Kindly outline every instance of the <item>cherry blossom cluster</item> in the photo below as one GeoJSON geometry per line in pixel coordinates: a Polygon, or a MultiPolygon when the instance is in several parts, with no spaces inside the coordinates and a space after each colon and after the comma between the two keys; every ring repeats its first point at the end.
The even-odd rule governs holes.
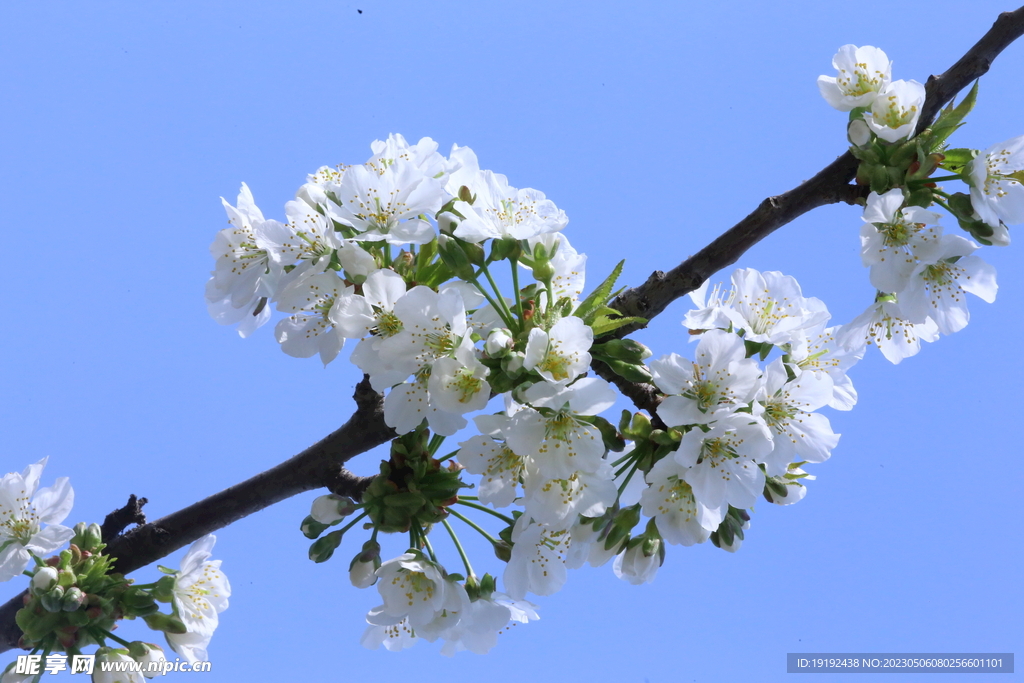
{"type": "Polygon", "coordinates": [[[946,140],[962,123],[976,102],[977,84],[957,107],[949,106],[926,130],[916,132],[926,89],[915,81],[891,81],[891,63],[883,51],[875,47],[846,45],[833,57],[836,77],[820,76],[817,83],[825,100],[838,110],[851,112],[848,130],[852,153],[860,160],[857,182],[870,188],[862,218],[861,255],[877,293],[873,304],[847,327],[838,343],[850,350],[874,343],[893,364],[919,352],[921,341],[933,342],[942,334],[953,334],[968,324],[967,292],[992,303],[997,291],[994,268],[973,254],[980,246],[964,236],[944,234],[940,214],[928,209],[937,205],[953,216],[962,228],[984,245],[1009,245],[1008,224],[1024,222],[1024,135],[995,145],[986,150],[948,147],[946,140]],[[948,192],[937,183],[958,180],[967,184],[968,192],[948,192]],[[940,177],[932,175],[940,168],[950,173],[940,177]]]}
{"type": "Polygon", "coordinates": [[[818,79],[826,101],[849,114],[848,134],[866,195],[861,254],[877,293],[873,306],[847,326],[832,326],[824,303],[804,295],[794,277],[739,268],[727,287],[704,285],[690,296],[695,306],[682,321],[695,345],[692,360],[674,352],[649,361],[651,350],[619,333],[646,320],[622,317],[609,305],[621,266],[584,296],[586,258],[563,235],[568,217],[539,190],[513,188],[505,176],[481,168],[473,151],[456,145],[446,158],[428,137],[413,145],[397,134],[373,143],[366,163],[316,170],[285,207],[286,221],[265,219],[244,184],[235,207],[225,203],[230,225],[211,246],[217,264],[206,290],[211,315],[246,336],[279,312],[274,334],[287,354],[333,362],[348,339],[355,343],[351,359],[383,397],[384,421],[397,432],[389,456],[357,502],[334,492],[317,498],[302,525],[314,562],[328,561],[358,523],[371,533],[349,563],[349,578],[356,588],[377,587],[382,603],[369,611],[363,645],[398,650],[422,640],[444,642],[442,653],[487,652],[508,626],[538,618],[528,595],[550,596],[565,584],[568,569],[611,562],[615,575],[636,585],[653,580],[669,545],[713,544],[730,552],[739,549],[758,498],[785,506],[803,499],[810,476],[802,467],[828,460],[839,439],[821,409],[850,410],[858,398],[847,372],[872,342],[894,363],[918,351],[920,342],[957,331],[968,322],[965,291],[992,302],[996,292],[994,270],[972,254],[979,245],[963,236],[943,235],[934,204],[948,211],[975,239],[985,244],[1008,244],[1005,222],[1024,220],[1024,137],[987,150],[949,149],[946,141],[974,106],[977,89],[917,133],[926,88],[916,81],[891,81],[891,64],[881,49],[843,46],[833,62],[839,74],[818,79]],[[500,580],[476,572],[451,522],[462,522],[485,539],[506,564],[500,580]],[[645,412],[624,411],[615,425],[606,416],[618,399],[616,384],[644,385],[654,400],[645,412]],[[444,528],[466,572],[448,572],[432,539],[444,528]],[[381,535],[408,535],[405,551],[383,561],[381,535]],[[443,456],[440,446],[470,424],[476,429],[443,456]],[[946,193],[938,181],[965,180],[970,193],[946,193]]]}
{"type": "MultiPolygon", "coordinates": [[[[191,663],[208,660],[206,649],[232,591],[218,561],[208,561],[216,537],[209,535],[196,542],[182,560],[180,570],[161,569],[166,576],[151,584],[137,584],[116,572],[105,550],[100,525],[80,523],[71,529],[61,524],[70,512],[75,497],[67,477],[59,478],[52,487],[39,488],[46,458],[18,473],[8,473],[0,481],[0,582],[25,574],[31,582],[15,620],[23,633],[19,646],[45,659],[52,654],[80,655],[85,647],[98,645],[96,662],[133,660],[145,664],[167,661],[162,648],[152,643],[126,640],[111,633],[121,619],[142,619],[150,629],[162,632],[172,650],[191,663]],[[160,613],[158,601],[172,605],[170,613],[160,613]],[[43,557],[58,550],[67,543],[67,548],[49,557],[43,557]]],[[[0,674],[0,683],[39,682],[44,671],[17,672],[13,663],[0,674]]],[[[128,671],[121,680],[141,683],[144,674],[128,671]]],[[[113,674],[97,670],[93,680],[101,681],[113,674]]]]}
{"type": "Polygon", "coordinates": [[[373,156],[363,165],[318,169],[285,207],[288,222],[264,219],[244,185],[236,206],[225,204],[230,224],[211,247],[217,265],[206,291],[212,315],[221,322],[239,322],[242,336],[268,321],[271,306],[285,314],[275,331],[285,353],[334,361],[346,339],[357,340],[350,358],[384,396],[384,420],[399,436],[359,503],[334,493],[318,497],[302,526],[314,562],[327,561],[358,522],[373,531],[349,564],[350,581],[360,589],[376,584],[383,604],[369,611],[363,644],[397,650],[421,640],[444,640],[443,653],[487,651],[506,627],[538,618],[528,595],[551,595],[565,583],[568,568],[612,562],[616,575],[635,584],[650,581],[665,558],[665,544],[691,545],[709,540],[730,551],[739,548],[756,498],[789,505],[805,496],[803,464],[824,462],[838,441],[820,407],[851,408],[857,398],[846,372],[861,354],[838,346],[823,302],[803,296],[795,279],[776,273],[737,270],[730,289],[693,294],[697,307],[684,321],[697,343],[695,362],[672,353],[646,365],[650,350],[613,332],[640,319],[624,318],[608,306],[621,265],[585,297],[585,260],[562,233],[567,217],[540,191],[514,189],[503,175],[480,169],[475,153],[457,145],[446,159],[429,138],[412,145],[396,134],[372,145],[373,156]],[[616,427],[605,416],[619,397],[612,383],[587,373],[598,362],[622,381],[645,384],[662,398],[655,414],[625,412],[616,427]],[[502,593],[492,575],[476,573],[450,521],[461,521],[486,538],[505,565],[502,593]],[[436,526],[447,530],[465,568],[465,575],[445,570],[429,537],[436,526]],[[381,559],[380,534],[408,534],[407,551],[388,561],[381,559]],[[440,458],[441,443],[468,425],[471,416],[477,433],[440,458]],[[507,260],[513,296],[503,295],[495,265],[507,260]],[[501,527],[489,532],[469,515],[487,515],[501,527]],[[463,480],[468,473],[480,477],[473,486],[463,480]]]}

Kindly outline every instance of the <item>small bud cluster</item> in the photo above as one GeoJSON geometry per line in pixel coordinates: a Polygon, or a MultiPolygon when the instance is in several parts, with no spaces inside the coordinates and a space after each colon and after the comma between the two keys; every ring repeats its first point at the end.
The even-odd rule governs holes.
{"type": "MultiPolygon", "coordinates": [[[[153,584],[139,585],[115,571],[113,558],[106,554],[100,525],[79,523],[72,529],[59,525],[71,511],[74,495],[67,478],[60,478],[53,487],[37,489],[46,459],[19,473],[6,474],[0,481],[0,575],[5,581],[21,573],[31,577],[23,607],[16,613],[16,622],[23,634],[18,645],[34,654],[68,653],[76,656],[89,646],[98,645],[98,661],[114,661],[127,658],[140,662],[164,661],[162,648],[142,641],[127,641],[113,634],[120,621],[140,619],[150,628],[164,633],[171,648],[190,662],[207,661],[206,648],[217,622],[217,613],[226,608],[231,586],[219,571],[219,562],[206,562],[215,537],[209,535],[196,543],[183,560],[181,571],[162,569],[167,575],[153,584]],[[56,550],[67,541],[69,547],[44,560],[39,554],[56,550]],[[159,602],[172,604],[170,613],[160,612],[159,602]],[[119,648],[107,647],[107,641],[113,641],[119,648]]],[[[10,666],[3,676],[14,675],[10,666]]]]}

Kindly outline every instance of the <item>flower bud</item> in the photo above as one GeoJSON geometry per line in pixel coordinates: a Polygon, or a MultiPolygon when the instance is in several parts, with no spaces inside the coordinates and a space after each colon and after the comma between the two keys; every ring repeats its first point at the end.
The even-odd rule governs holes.
{"type": "Polygon", "coordinates": [[[146,643],[139,641],[135,641],[129,644],[128,651],[130,657],[141,664],[142,674],[147,678],[152,678],[163,673],[162,663],[166,661],[166,657],[162,648],[152,643],[146,643]]]}
{"type": "Polygon", "coordinates": [[[176,576],[170,575],[161,578],[156,582],[154,587],[150,591],[151,596],[156,600],[165,603],[170,603],[173,599],[173,591],[176,581],[176,576]]]}
{"type": "Polygon", "coordinates": [[[339,547],[342,540],[342,533],[340,529],[320,538],[311,545],[309,551],[309,558],[315,562],[319,563],[327,561],[333,554],[335,550],[339,547]]]}
{"type": "Polygon", "coordinates": [[[858,147],[864,147],[870,143],[872,138],[872,134],[869,127],[863,119],[856,119],[849,124],[848,129],[848,138],[851,143],[858,147]]]}
{"type": "Polygon", "coordinates": [[[46,566],[38,569],[33,576],[31,582],[31,592],[34,594],[39,594],[47,592],[56,585],[58,577],[58,572],[55,568],[46,566]]]}
{"type": "Polygon", "coordinates": [[[360,589],[372,586],[376,581],[376,570],[380,568],[381,562],[379,557],[368,561],[361,561],[358,554],[354,559],[350,567],[349,574],[350,581],[353,586],[360,589]]]}
{"type": "Polygon", "coordinates": [[[313,501],[312,507],[310,515],[315,521],[321,524],[332,525],[339,521],[346,516],[352,513],[355,509],[354,505],[350,499],[336,494],[322,495],[313,501]]]}
{"type": "Polygon", "coordinates": [[[381,566],[380,553],[380,544],[373,540],[369,540],[363,544],[362,551],[354,557],[350,565],[350,582],[357,588],[366,588],[376,582],[375,572],[381,566]]]}
{"type": "Polygon", "coordinates": [[[503,541],[499,541],[493,545],[495,556],[499,559],[505,562],[509,562],[512,555],[512,549],[511,545],[503,541]]]}
{"type": "Polygon", "coordinates": [[[485,343],[484,349],[488,356],[492,358],[500,358],[505,356],[513,348],[514,340],[509,330],[504,328],[497,328],[490,332],[485,343]]]}
{"type": "Polygon", "coordinates": [[[331,525],[318,522],[311,516],[307,516],[300,525],[300,530],[303,534],[303,535],[312,540],[317,538],[331,525]]]}
{"type": "Polygon", "coordinates": [[[58,612],[62,611],[62,603],[64,596],[64,588],[58,585],[56,585],[47,592],[40,595],[40,600],[43,607],[46,611],[53,612],[58,612]]]}
{"type": "Polygon", "coordinates": [[[180,635],[189,632],[184,624],[178,617],[158,612],[142,617],[149,628],[167,633],[180,635]]]}
{"type": "Polygon", "coordinates": [[[78,586],[73,586],[65,592],[61,607],[63,612],[73,612],[79,609],[86,601],[86,595],[78,586]]]}

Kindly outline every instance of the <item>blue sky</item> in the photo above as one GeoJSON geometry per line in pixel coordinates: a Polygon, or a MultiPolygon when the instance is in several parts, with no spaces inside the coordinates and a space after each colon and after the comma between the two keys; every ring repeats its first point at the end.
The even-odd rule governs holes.
{"type": "MultiPolygon", "coordinates": [[[[473,147],[484,166],[546,193],[571,218],[566,234],[587,255],[591,283],[626,258],[622,284],[640,284],[652,270],[672,268],[759,204],[809,177],[845,149],[845,115],[826,106],[814,83],[843,43],[879,45],[894,62],[894,78],[923,80],[953,64],[1006,7],[996,2],[915,2],[879,9],[834,2],[740,3],[494,3],[313,1],[302,3],[89,3],[5,4],[0,10],[0,228],[11,249],[0,279],[8,313],[0,343],[0,473],[50,457],[44,483],[69,475],[78,497],[70,521],[99,521],[132,493],[146,497],[154,519],[272,466],[332,431],[350,415],[357,368],[286,357],[267,328],[246,341],[210,320],[201,294],[213,264],[207,247],[226,220],[218,197],[233,199],[244,181],[267,216],[277,218],[306,175],[320,166],[364,161],[371,141],[395,133],[473,147]]],[[[999,270],[999,297],[992,306],[972,297],[970,326],[895,367],[872,353],[850,373],[862,399],[853,412],[828,414],[842,439],[803,501],[789,509],[759,504],[742,550],[733,556],[709,545],[672,548],[654,584],[633,588],[606,568],[577,570],[559,595],[539,599],[542,621],[511,629],[490,655],[444,658],[428,643],[399,654],[360,648],[364,614],[380,600],[347,584],[347,560],[359,547],[351,541],[327,564],[313,565],[298,526],[315,494],[297,496],[220,531],[216,551],[235,590],[209,651],[214,666],[204,681],[345,679],[413,672],[423,680],[717,681],[785,679],[786,652],[1012,652],[1021,649],[1020,531],[1015,519],[1021,483],[1018,418],[1024,273],[1015,245],[978,252],[999,270]]],[[[859,211],[843,204],[813,211],[753,248],[737,265],[791,274],[843,324],[861,312],[874,294],[859,258],[859,211]]],[[[1003,52],[982,82],[978,108],[953,144],[981,149],[1024,132],[1023,44],[1003,52]]],[[[679,321],[689,304],[680,300],[638,336],[659,355],[690,350],[679,321]]],[[[358,474],[373,473],[381,452],[351,462],[358,474]]],[[[149,631],[127,623],[120,632],[141,638],[149,631]]],[[[2,601],[23,588],[0,585],[2,601]]]]}

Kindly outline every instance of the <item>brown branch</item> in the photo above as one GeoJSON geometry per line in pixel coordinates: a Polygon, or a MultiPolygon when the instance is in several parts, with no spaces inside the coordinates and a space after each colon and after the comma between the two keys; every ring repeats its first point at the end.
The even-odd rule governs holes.
{"type": "MultiPolygon", "coordinates": [[[[302,492],[326,487],[337,493],[358,499],[372,477],[360,478],[344,469],[343,464],[353,457],[394,438],[395,432],[384,423],[380,395],[370,387],[368,379],[364,377],[355,390],[356,411],[342,427],[290,459],[268,470],[185,508],[111,538],[105,553],[117,559],[116,570],[126,574],[154,562],[202,537],[249,515],[302,492]]],[[[16,647],[21,634],[14,621],[14,615],[22,605],[22,592],[0,607],[0,652],[16,647]]],[[[108,515],[108,521],[122,510],[108,515]]]]}
{"type": "MultiPolygon", "coordinates": [[[[776,230],[814,208],[839,202],[852,203],[867,195],[867,188],[850,185],[856,173],[857,160],[847,151],[809,180],[783,194],[767,198],[750,214],[695,254],[668,272],[656,271],[639,287],[627,289],[610,305],[626,316],[640,316],[649,320],[660,314],[672,302],[696,289],[714,273],[734,263],[750,248],[776,230]]],[[[930,76],[926,85],[927,96],[917,128],[917,133],[928,127],[940,111],[956,94],[986,73],[997,56],[1024,32],[1024,6],[1016,10],[1000,14],[992,27],[966,54],[940,76],[930,76]]],[[[658,402],[648,385],[634,385],[604,368],[595,368],[599,375],[612,382],[642,409],[652,410],[658,402]]],[[[618,329],[615,336],[623,336],[644,326],[634,325],[618,329]]]]}
{"type": "MultiPolygon", "coordinates": [[[[118,559],[117,570],[128,573],[153,562],[207,534],[298,493],[324,487],[358,499],[370,478],[358,478],[341,467],[347,460],[395,437],[383,420],[381,399],[365,379],[355,388],[356,411],[344,426],[294,457],[243,482],[185,508],[111,539],[107,552],[118,559]]],[[[625,315],[655,318],[673,301],[693,290],[714,273],[734,263],[752,246],[782,226],[817,206],[840,202],[854,203],[864,191],[849,184],[856,172],[856,162],[847,152],[806,182],[781,195],[767,198],[748,216],[671,271],[653,273],[643,285],[626,290],[612,305],[625,315]]],[[[930,78],[919,131],[929,124],[942,106],[973,81],[987,72],[995,57],[1024,32],[1024,7],[1000,15],[993,26],[956,64],[940,76],[930,78]]],[[[20,633],[13,616],[23,603],[20,594],[0,607],[0,652],[16,647],[20,633]]],[[[656,398],[650,388],[625,382],[595,364],[597,373],[614,380],[621,390],[640,406],[656,406],[656,398]]]]}
{"type": "Polygon", "coordinates": [[[101,526],[101,535],[103,539],[112,539],[118,536],[130,525],[146,525],[146,518],[141,508],[148,502],[146,498],[137,498],[134,494],[130,494],[127,504],[123,507],[108,514],[101,526]]]}

